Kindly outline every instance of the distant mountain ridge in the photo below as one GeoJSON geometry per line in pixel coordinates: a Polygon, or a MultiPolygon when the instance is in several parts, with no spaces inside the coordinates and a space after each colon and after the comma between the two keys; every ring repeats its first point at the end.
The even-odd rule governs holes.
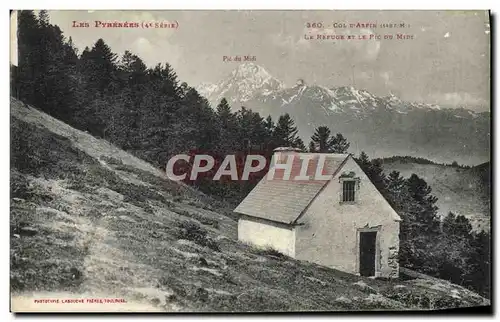
{"type": "Polygon", "coordinates": [[[438,105],[404,101],[392,94],[381,97],[364,90],[349,86],[330,88],[319,85],[308,85],[303,80],[291,87],[285,87],[281,81],[274,77],[262,67],[252,63],[244,63],[239,66],[225,79],[215,84],[205,84],[197,89],[215,107],[224,96],[235,110],[244,106],[258,112],[263,116],[271,115],[275,119],[288,112],[295,121],[304,141],[308,142],[316,127],[326,124],[334,133],[342,132],[351,143],[350,152],[357,153],[364,150],[372,157],[384,157],[394,155],[408,155],[427,158],[443,163],[457,162],[470,165],[489,161],[490,131],[490,112],[476,112],[463,108],[445,108],[438,105]]]}
{"type": "Polygon", "coordinates": [[[490,163],[488,162],[474,167],[466,168],[457,166],[438,164],[428,160],[405,157],[389,157],[380,160],[385,173],[388,174],[393,171],[398,171],[402,176],[406,178],[410,177],[413,173],[424,179],[428,183],[432,189],[432,194],[437,197],[438,214],[445,217],[450,211],[458,215],[463,215],[469,219],[472,225],[475,230],[490,230],[491,212],[490,204],[491,200],[491,193],[490,189],[491,181],[490,163]]]}

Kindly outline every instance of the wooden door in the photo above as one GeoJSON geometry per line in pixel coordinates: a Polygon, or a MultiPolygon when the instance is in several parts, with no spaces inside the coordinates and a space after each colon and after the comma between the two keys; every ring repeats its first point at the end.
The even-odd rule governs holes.
{"type": "Polygon", "coordinates": [[[377,232],[360,232],[360,257],[359,255],[360,263],[360,276],[375,276],[376,251],[376,242],[377,232]]]}

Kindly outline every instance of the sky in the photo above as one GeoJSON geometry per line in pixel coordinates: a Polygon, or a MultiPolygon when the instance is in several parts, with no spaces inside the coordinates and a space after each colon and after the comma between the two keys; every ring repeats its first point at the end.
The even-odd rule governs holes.
{"type": "Polygon", "coordinates": [[[328,87],[352,86],[383,96],[391,93],[405,100],[437,104],[448,107],[464,107],[477,111],[490,111],[490,30],[488,13],[481,11],[247,11],[124,11],[49,11],[51,23],[59,26],[66,37],[71,37],[80,52],[87,46],[91,47],[101,37],[120,57],[127,49],[142,58],[148,66],[169,62],[182,80],[195,87],[202,83],[215,83],[224,78],[242,62],[223,60],[223,56],[255,56],[255,62],[288,86],[294,85],[301,78],[308,84],[316,84],[328,87]],[[95,21],[120,22],[178,22],[178,28],[95,28],[95,21]],[[73,28],[73,21],[90,23],[88,28],[73,28]],[[344,35],[344,40],[316,39],[318,35],[339,37],[344,35]],[[405,27],[383,28],[382,24],[396,24],[405,23],[405,27]],[[322,23],[321,28],[307,27],[308,23],[322,23]],[[409,35],[411,39],[397,39],[397,34],[409,35]],[[375,39],[359,40],[364,35],[375,39]],[[384,35],[392,35],[394,39],[384,39],[384,35]],[[347,40],[349,34],[356,39],[347,40]],[[345,23],[347,28],[339,28],[345,23]],[[364,25],[350,26],[359,23],[364,25]]]}

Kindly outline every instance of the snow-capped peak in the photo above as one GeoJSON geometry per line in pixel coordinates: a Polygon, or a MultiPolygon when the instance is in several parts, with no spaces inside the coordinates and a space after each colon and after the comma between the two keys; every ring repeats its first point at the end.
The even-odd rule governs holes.
{"type": "Polygon", "coordinates": [[[395,95],[391,92],[390,93],[386,98],[388,102],[395,103],[401,103],[402,101],[399,97],[395,95]]]}
{"type": "Polygon", "coordinates": [[[246,77],[268,78],[272,77],[264,68],[254,63],[248,62],[247,63],[243,63],[241,64],[235,69],[231,72],[231,77],[248,78],[246,77]]]}
{"type": "Polygon", "coordinates": [[[196,89],[200,95],[207,97],[209,97],[216,89],[217,85],[212,83],[202,82],[204,83],[202,83],[196,87],[196,89]]]}
{"type": "Polygon", "coordinates": [[[228,78],[221,81],[214,85],[215,86],[207,87],[211,90],[205,92],[208,99],[215,106],[222,98],[226,98],[231,103],[239,103],[247,101],[259,94],[264,95],[268,95],[273,92],[278,91],[284,88],[283,83],[275,78],[264,68],[254,63],[249,62],[238,65],[229,75],[228,78]]]}

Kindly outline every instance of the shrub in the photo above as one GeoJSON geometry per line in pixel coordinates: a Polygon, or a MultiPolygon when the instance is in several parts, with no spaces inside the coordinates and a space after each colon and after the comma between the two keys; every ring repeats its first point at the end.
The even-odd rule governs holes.
{"type": "Polygon", "coordinates": [[[286,255],[279,251],[271,247],[269,247],[262,249],[263,248],[258,248],[256,249],[256,253],[260,255],[276,257],[276,258],[283,259],[287,258],[287,255],[286,255]]]}
{"type": "Polygon", "coordinates": [[[220,228],[219,227],[219,222],[215,219],[214,219],[204,216],[197,214],[197,213],[184,210],[176,210],[174,211],[180,215],[195,219],[196,220],[200,222],[201,224],[214,227],[216,229],[220,228]]]}
{"type": "Polygon", "coordinates": [[[180,230],[177,236],[179,239],[183,239],[190,240],[194,242],[199,245],[204,246],[216,251],[220,251],[219,245],[212,239],[207,236],[207,231],[200,226],[194,222],[190,221],[184,221],[179,224],[180,230]]]}
{"type": "Polygon", "coordinates": [[[69,184],[68,182],[67,188],[73,190],[86,193],[90,193],[94,191],[92,188],[86,186],[84,181],[80,179],[69,179],[69,184]]]}
{"type": "Polygon", "coordinates": [[[24,176],[20,174],[16,171],[12,171],[11,176],[10,184],[10,188],[11,198],[16,198],[29,199],[29,198],[32,194],[31,187],[30,189],[29,183],[25,176],[24,176]]]}

